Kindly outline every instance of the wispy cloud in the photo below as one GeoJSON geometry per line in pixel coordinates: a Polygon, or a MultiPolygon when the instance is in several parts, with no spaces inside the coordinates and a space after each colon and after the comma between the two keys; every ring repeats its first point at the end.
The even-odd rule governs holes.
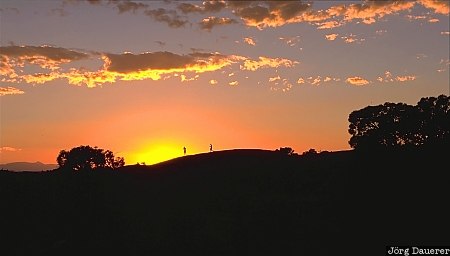
{"type": "Polygon", "coordinates": [[[322,84],[332,82],[332,81],[337,82],[341,81],[341,79],[336,77],[328,76],[323,77],[319,75],[317,76],[310,76],[306,78],[300,77],[297,81],[298,84],[307,84],[315,86],[318,86],[322,84]]]}
{"type": "Polygon", "coordinates": [[[210,31],[213,27],[227,25],[239,23],[235,20],[230,18],[208,17],[206,18],[205,18],[200,22],[199,23],[200,28],[206,30],[210,31]]]}
{"type": "Polygon", "coordinates": [[[136,13],[137,11],[142,9],[145,10],[150,6],[148,4],[132,2],[133,1],[124,1],[122,2],[117,2],[116,7],[118,8],[119,14],[125,13],[128,12],[136,13]]]}
{"type": "Polygon", "coordinates": [[[185,19],[184,19],[175,12],[177,11],[172,10],[168,10],[163,8],[160,8],[156,9],[149,9],[144,11],[144,14],[154,19],[155,21],[162,22],[166,23],[169,27],[176,28],[184,27],[187,23],[190,23],[185,19]]]}
{"type": "Polygon", "coordinates": [[[261,68],[266,68],[268,67],[277,68],[281,66],[286,67],[292,67],[299,63],[300,62],[289,60],[290,59],[278,58],[272,58],[260,56],[258,61],[256,60],[246,59],[241,67],[242,70],[249,70],[253,71],[257,70],[261,68]]]}
{"type": "Polygon", "coordinates": [[[24,94],[24,91],[23,91],[19,89],[14,87],[9,87],[9,86],[7,87],[0,87],[0,96],[11,95],[17,95],[24,94]]]}
{"type": "Polygon", "coordinates": [[[401,82],[412,81],[416,80],[416,76],[408,75],[404,76],[398,76],[394,79],[397,81],[401,82]]]}
{"type": "Polygon", "coordinates": [[[237,81],[233,81],[228,83],[230,84],[228,85],[235,86],[239,85],[239,82],[237,81]]]}
{"type": "Polygon", "coordinates": [[[226,7],[226,5],[225,1],[205,1],[201,4],[203,5],[198,5],[191,3],[180,3],[177,8],[183,13],[185,14],[192,13],[212,13],[221,11],[222,9],[226,7]]]}
{"type": "Polygon", "coordinates": [[[316,22],[318,23],[314,23],[318,26],[317,29],[330,29],[342,26],[345,23],[341,22],[339,22],[332,20],[334,21],[316,22]]]}
{"type": "Polygon", "coordinates": [[[439,34],[443,35],[450,35],[450,32],[448,31],[444,31],[439,34]]]}
{"type": "Polygon", "coordinates": [[[23,150],[19,148],[17,148],[6,146],[2,146],[4,147],[0,147],[0,153],[7,152],[17,152],[23,150]]]}
{"type": "Polygon", "coordinates": [[[394,75],[389,71],[385,71],[384,76],[380,76],[376,79],[377,81],[386,83],[393,82],[403,82],[412,81],[416,80],[417,76],[413,75],[394,75]]]}
{"type": "Polygon", "coordinates": [[[288,45],[292,47],[293,46],[297,45],[300,41],[300,36],[296,36],[292,37],[280,37],[279,39],[284,42],[288,45]]]}
{"type": "Polygon", "coordinates": [[[343,39],[345,43],[349,43],[347,44],[354,43],[359,43],[359,44],[365,41],[365,39],[363,38],[357,38],[356,35],[351,34],[347,36],[342,36],[341,39],[343,39]]]}
{"type": "Polygon", "coordinates": [[[273,82],[281,79],[279,75],[278,76],[272,77],[269,78],[269,82],[273,82]]]}
{"type": "Polygon", "coordinates": [[[244,37],[243,39],[245,43],[248,43],[246,44],[254,46],[256,45],[256,41],[251,37],[244,37]]]}
{"type": "Polygon", "coordinates": [[[358,86],[362,86],[367,85],[370,83],[369,81],[359,76],[355,76],[353,77],[348,77],[346,80],[346,82],[352,85],[358,86]]]}
{"type": "Polygon", "coordinates": [[[208,82],[212,85],[214,85],[218,84],[218,81],[213,79],[208,82]]]}
{"type": "Polygon", "coordinates": [[[326,39],[330,41],[333,41],[337,38],[338,34],[327,34],[329,35],[325,35],[326,39]]]}

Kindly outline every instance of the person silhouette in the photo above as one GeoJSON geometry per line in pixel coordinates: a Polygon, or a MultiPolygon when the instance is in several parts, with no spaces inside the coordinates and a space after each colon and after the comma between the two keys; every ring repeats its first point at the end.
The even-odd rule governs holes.
{"type": "Polygon", "coordinates": [[[213,147],[211,143],[209,146],[210,153],[211,152],[213,152],[213,147]]]}
{"type": "Polygon", "coordinates": [[[185,156],[186,154],[186,147],[183,147],[183,150],[185,156]]]}

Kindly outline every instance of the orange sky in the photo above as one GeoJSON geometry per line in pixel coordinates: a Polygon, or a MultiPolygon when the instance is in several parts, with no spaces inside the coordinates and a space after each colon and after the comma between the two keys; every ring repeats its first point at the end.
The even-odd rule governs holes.
{"type": "Polygon", "coordinates": [[[20,161],[54,163],[59,151],[82,145],[89,145],[111,150],[131,164],[138,162],[153,163],[181,156],[185,145],[189,154],[207,152],[211,142],[216,150],[243,148],[275,149],[288,146],[300,153],[311,148],[331,151],[348,149],[348,115],[354,110],[388,101],[414,104],[422,97],[449,94],[449,1],[422,0],[418,1],[245,1],[241,2],[221,1],[142,1],[78,1],[1,1],[0,6],[1,22],[0,55],[0,163],[20,161]]]}

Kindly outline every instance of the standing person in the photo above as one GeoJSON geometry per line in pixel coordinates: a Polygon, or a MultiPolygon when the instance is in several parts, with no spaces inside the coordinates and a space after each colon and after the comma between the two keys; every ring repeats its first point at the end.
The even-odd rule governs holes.
{"type": "Polygon", "coordinates": [[[210,152],[213,152],[213,147],[211,143],[209,146],[210,152]]]}
{"type": "Polygon", "coordinates": [[[185,156],[186,154],[186,147],[183,147],[183,150],[185,156]]]}

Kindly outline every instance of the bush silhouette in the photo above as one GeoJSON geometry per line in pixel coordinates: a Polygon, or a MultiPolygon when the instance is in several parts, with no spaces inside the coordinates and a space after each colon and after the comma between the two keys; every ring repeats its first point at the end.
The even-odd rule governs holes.
{"type": "Polygon", "coordinates": [[[309,150],[302,153],[302,156],[311,156],[316,155],[319,153],[314,149],[313,148],[309,149],[309,150]]]}
{"type": "Polygon", "coordinates": [[[116,169],[120,167],[124,166],[125,162],[123,157],[114,157],[113,152],[109,150],[105,150],[97,147],[83,146],[79,146],[71,149],[71,151],[61,150],[57,158],[57,162],[60,169],[66,170],[77,171],[88,171],[96,169],[116,169]]]}
{"type": "Polygon", "coordinates": [[[281,154],[291,156],[297,154],[293,152],[295,151],[290,147],[281,147],[278,149],[276,149],[276,152],[279,152],[281,154]]]}
{"type": "Polygon", "coordinates": [[[423,98],[414,106],[409,105],[402,103],[386,103],[376,106],[369,106],[359,110],[353,111],[349,116],[349,132],[351,136],[349,143],[352,148],[359,149],[372,149],[395,148],[406,146],[417,146],[434,144],[439,143],[448,143],[450,136],[450,104],[449,97],[441,94],[438,98],[433,97],[423,98]]]}

